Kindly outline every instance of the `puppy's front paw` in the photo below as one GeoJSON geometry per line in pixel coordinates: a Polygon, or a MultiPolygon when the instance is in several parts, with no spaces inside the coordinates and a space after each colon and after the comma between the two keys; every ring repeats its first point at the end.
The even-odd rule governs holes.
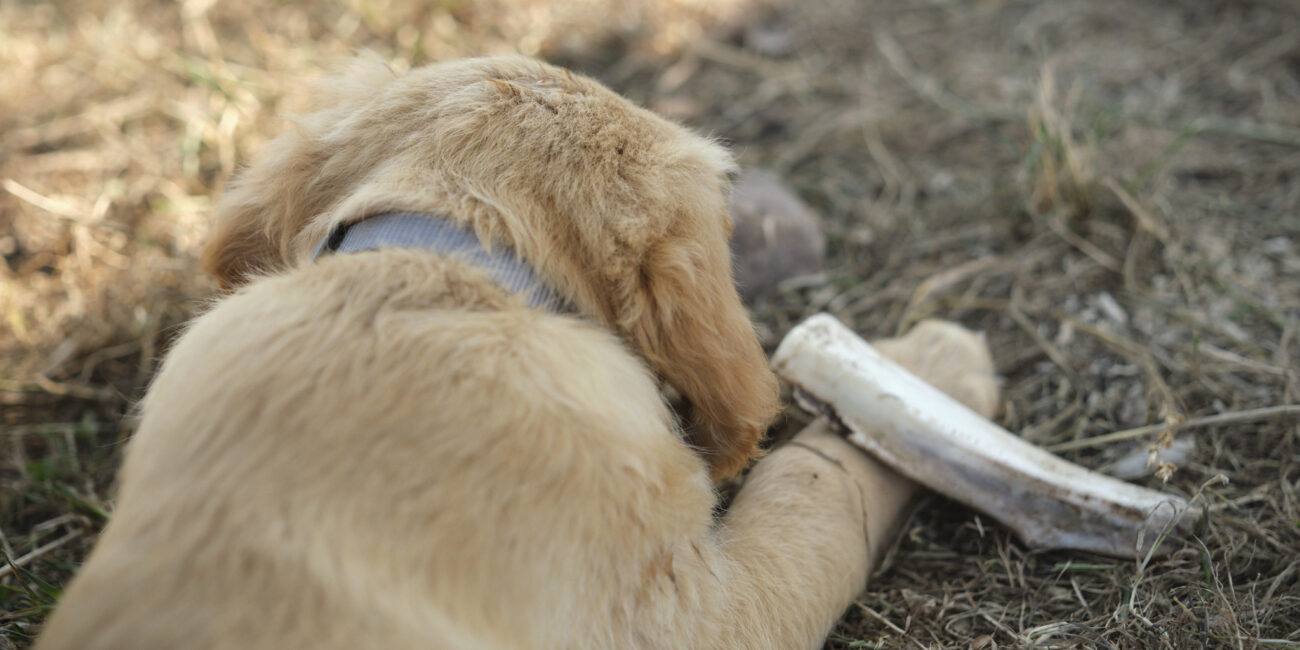
{"type": "Polygon", "coordinates": [[[984,336],[951,322],[938,320],[926,320],[919,323],[904,336],[872,343],[874,347],[882,354],[987,418],[991,418],[996,414],[999,403],[999,387],[991,354],[984,336]]]}

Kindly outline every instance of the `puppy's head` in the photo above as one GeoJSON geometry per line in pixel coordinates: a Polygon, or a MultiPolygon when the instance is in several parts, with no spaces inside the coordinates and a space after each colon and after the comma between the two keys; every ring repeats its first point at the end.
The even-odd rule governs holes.
{"type": "Polygon", "coordinates": [[[733,285],[727,239],[732,226],[724,201],[733,161],[721,147],[628,102],[591,80],[530,59],[510,57],[444,63],[396,76],[378,62],[360,62],[350,71],[321,85],[317,111],[295,119],[296,128],[274,140],[232,186],[218,208],[214,234],[203,256],[204,267],[229,289],[254,275],[301,263],[314,243],[335,225],[391,209],[438,213],[471,225],[482,238],[510,246],[586,316],[614,330],[689,402],[688,434],[707,459],[715,478],[736,473],[755,455],[761,435],[777,409],[777,386],[733,285]]]}

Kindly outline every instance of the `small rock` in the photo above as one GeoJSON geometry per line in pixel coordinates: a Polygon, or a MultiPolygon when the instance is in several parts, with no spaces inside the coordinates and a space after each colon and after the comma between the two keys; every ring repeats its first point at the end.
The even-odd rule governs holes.
{"type": "Polygon", "coordinates": [[[745,31],[745,41],[747,46],[760,54],[773,57],[787,56],[794,50],[794,40],[793,35],[788,26],[780,25],[751,25],[745,31]]]}
{"type": "Polygon", "coordinates": [[[1195,452],[1196,444],[1195,437],[1191,435],[1178,436],[1169,449],[1157,449],[1153,459],[1150,445],[1139,445],[1117,460],[1102,468],[1102,472],[1123,480],[1133,480],[1150,475],[1162,464],[1183,465],[1190,461],[1195,452]]]}
{"type": "Polygon", "coordinates": [[[1263,242],[1261,247],[1264,252],[1271,255],[1282,256],[1290,254],[1292,246],[1292,242],[1289,238],[1280,236],[1268,239],[1263,242]]]}
{"type": "Polygon", "coordinates": [[[767,170],[755,169],[746,171],[734,183],[730,209],[736,225],[731,242],[737,285],[744,300],[751,303],[759,299],[777,295],[783,282],[797,277],[813,275],[821,271],[825,253],[825,240],[818,218],[775,174],[767,170]]]}
{"type": "Polygon", "coordinates": [[[1097,295],[1097,306],[1106,316],[1117,325],[1122,327],[1126,325],[1128,321],[1128,315],[1111,294],[1104,291],[1097,295]]]}
{"type": "Polygon", "coordinates": [[[769,3],[758,3],[770,6],[753,8],[742,16],[738,36],[743,46],[761,55],[776,58],[787,56],[793,52],[799,44],[796,41],[794,26],[790,14],[769,3]]]}

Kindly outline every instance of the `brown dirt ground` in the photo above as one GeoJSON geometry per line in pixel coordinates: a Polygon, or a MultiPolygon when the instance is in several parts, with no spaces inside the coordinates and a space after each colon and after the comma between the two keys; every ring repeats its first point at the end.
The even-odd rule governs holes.
{"type": "MultiPolygon", "coordinates": [[[[919,506],[885,568],[839,623],[826,647],[1089,647],[1148,648],[1300,646],[1300,413],[1274,408],[1300,401],[1300,5],[1292,0],[1012,1],[750,0],[588,0],[559,7],[535,0],[421,3],[408,0],[353,0],[341,3],[71,1],[49,4],[0,0],[0,499],[0,649],[26,644],[112,509],[112,478],[131,425],[129,411],[177,328],[215,292],[194,263],[220,183],[301,105],[304,85],[334,58],[368,48],[404,67],[457,56],[514,51],[537,54],[595,76],[640,102],[730,142],[745,165],[777,169],[823,218],[830,248],[826,272],[754,307],[768,346],[805,315],[828,310],[868,337],[892,334],[927,316],[954,319],[987,333],[1006,384],[1002,424],[1049,448],[1084,440],[1062,455],[1093,468],[1177,434],[1195,445],[1162,489],[1199,497],[1208,516],[1193,538],[1148,563],[1028,549],[990,520],[935,497],[919,506]],[[1129,432],[1110,442],[1087,439],[1117,431],[1129,432]],[[1171,423],[1164,434],[1139,426],[1171,423]]],[[[783,433],[807,418],[792,410],[783,433]]]]}

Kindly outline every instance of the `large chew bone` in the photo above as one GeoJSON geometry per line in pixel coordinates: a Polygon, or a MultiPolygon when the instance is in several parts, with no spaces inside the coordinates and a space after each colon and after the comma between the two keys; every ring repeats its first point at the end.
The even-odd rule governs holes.
{"type": "Polygon", "coordinates": [[[843,424],[850,440],[908,478],[989,515],[1011,528],[1031,547],[1077,549],[1124,557],[1144,556],[1169,529],[1191,525],[1198,515],[1183,498],[1129,484],[1062,460],[994,424],[886,358],[830,315],[818,314],[801,323],[786,336],[771,359],[774,370],[793,385],[805,409],[826,414],[843,424]]]}

